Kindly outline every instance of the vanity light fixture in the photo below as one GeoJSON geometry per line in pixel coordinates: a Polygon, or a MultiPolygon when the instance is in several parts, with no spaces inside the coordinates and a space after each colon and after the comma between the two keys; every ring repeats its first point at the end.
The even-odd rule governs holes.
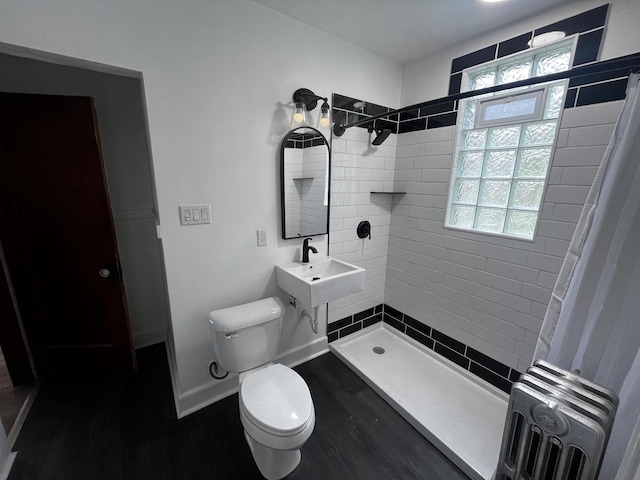
{"type": "Polygon", "coordinates": [[[318,100],[322,100],[321,112],[317,124],[317,128],[325,127],[329,127],[331,123],[330,112],[330,108],[328,102],[328,98],[319,96],[307,88],[302,88],[295,91],[293,95],[294,109],[290,123],[292,128],[309,125],[309,121],[307,112],[311,111],[317,107],[318,100]]]}

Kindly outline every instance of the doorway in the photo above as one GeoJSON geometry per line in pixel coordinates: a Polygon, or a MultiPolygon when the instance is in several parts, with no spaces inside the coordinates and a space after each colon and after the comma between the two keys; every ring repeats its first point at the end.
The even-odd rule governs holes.
{"type": "Polygon", "coordinates": [[[37,374],[43,378],[133,373],[136,366],[126,301],[120,271],[119,257],[105,175],[99,133],[93,99],[88,97],[11,93],[0,93],[0,235],[7,271],[3,273],[10,279],[37,374]]]}
{"type": "MultiPolygon", "coordinates": [[[[126,290],[133,340],[136,348],[164,341],[168,318],[164,274],[160,241],[155,233],[158,220],[142,82],[139,73],[115,69],[116,74],[103,72],[110,67],[90,65],[91,69],[68,66],[70,59],[61,59],[60,64],[52,63],[48,54],[36,55],[49,61],[33,60],[34,52],[26,52],[31,58],[0,53],[0,92],[74,96],[85,96],[94,98],[104,157],[109,196],[111,203],[124,284],[126,290]]],[[[28,353],[24,352],[21,365],[29,368],[28,353]]],[[[0,340],[4,334],[0,325],[0,340]]]]}

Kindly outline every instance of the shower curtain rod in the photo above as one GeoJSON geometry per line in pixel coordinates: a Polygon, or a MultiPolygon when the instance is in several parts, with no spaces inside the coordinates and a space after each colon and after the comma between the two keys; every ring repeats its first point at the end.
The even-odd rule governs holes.
{"type": "Polygon", "coordinates": [[[566,71],[509,83],[472,91],[464,92],[412,105],[391,111],[378,114],[349,124],[335,123],[333,129],[333,134],[339,137],[345,133],[346,129],[371,123],[377,119],[423,108],[431,107],[472,97],[528,86],[564,79],[572,79],[592,75],[619,71],[626,72],[624,76],[640,70],[640,52],[629,55],[615,58],[584,66],[580,66],[566,71]]]}

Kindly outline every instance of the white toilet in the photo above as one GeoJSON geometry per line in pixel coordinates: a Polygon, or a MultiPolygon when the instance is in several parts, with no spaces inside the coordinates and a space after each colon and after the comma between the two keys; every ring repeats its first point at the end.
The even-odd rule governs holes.
{"type": "Polygon", "coordinates": [[[298,466],[301,457],[300,449],[312,433],[315,423],[315,412],[309,389],[302,377],[286,366],[271,362],[277,354],[285,306],[279,298],[272,297],[251,303],[214,311],[209,314],[209,320],[217,362],[226,371],[239,373],[239,397],[240,415],[246,438],[260,472],[267,480],[278,480],[289,474],[298,466]]]}

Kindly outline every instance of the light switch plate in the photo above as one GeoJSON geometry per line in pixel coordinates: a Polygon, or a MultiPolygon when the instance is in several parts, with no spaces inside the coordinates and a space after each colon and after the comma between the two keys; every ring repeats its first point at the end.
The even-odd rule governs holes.
{"type": "Polygon", "coordinates": [[[179,207],[180,219],[181,225],[211,224],[211,212],[210,205],[206,204],[202,204],[200,205],[182,205],[179,207]]]}
{"type": "Polygon", "coordinates": [[[257,245],[260,246],[267,246],[267,230],[257,230],[257,245]]]}

